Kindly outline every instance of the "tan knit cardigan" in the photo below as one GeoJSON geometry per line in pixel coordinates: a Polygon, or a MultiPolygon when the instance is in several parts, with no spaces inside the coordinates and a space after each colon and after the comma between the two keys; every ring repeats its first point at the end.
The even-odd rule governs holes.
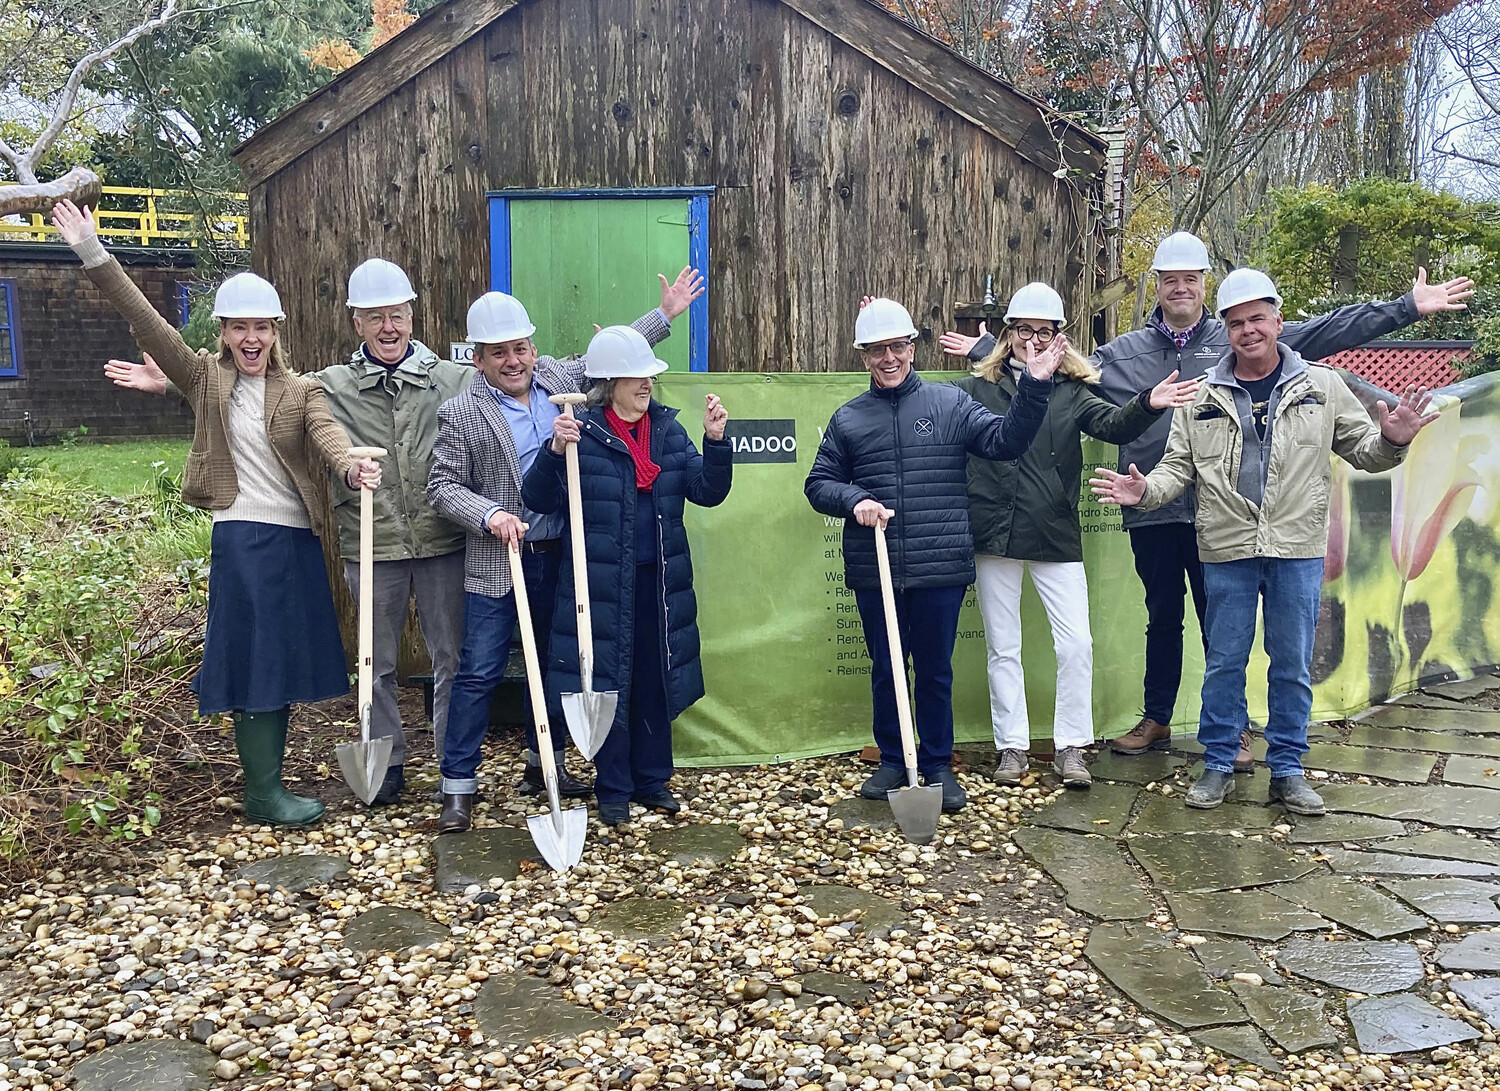
{"type": "MultiPolygon", "coordinates": [[[[194,351],[185,344],[178,331],[156,311],[112,256],[105,264],[85,269],[93,282],[129,324],[133,338],[144,351],[148,352],[188,401],[195,415],[194,435],[183,478],[183,502],[211,510],[230,507],[239,489],[229,442],[229,399],[237,374],[233,364],[206,351],[194,351]]],[[[267,434],[278,460],[291,477],[310,514],[320,511],[319,495],[314,486],[315,464],[326,465],[345,478],[352,464],[349,438],[327,409],[322,387],[310,378],[275,369],[266,374],[265,413],[267,434]]]]}

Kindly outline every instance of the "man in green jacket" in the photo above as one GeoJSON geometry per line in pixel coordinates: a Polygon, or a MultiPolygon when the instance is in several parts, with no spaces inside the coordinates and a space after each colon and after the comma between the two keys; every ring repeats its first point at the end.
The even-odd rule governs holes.
{"type": "Polygon", "coordinates": [[[1151,510],[1169,503],[1190,487],[1197,488],[1196,535],[1206,594],[1206,667],[1202,688],[1199,740],[1205,748],[1205,771],[1185,796],[1188,807],[1216,808],[1233,790],[1234,763],[1246,714],[1246,670],[1256,631],[1257,607],[1263,602],[1269,685],[1266,737],[1272,801],[1299,815],[1322,815],[1324,803],[1306,782],[1301,768],[1312,704],[1310,673],[1328,533],[1332,452],[1368,473],[1389,470],[1401,462],[1418,431],[1433,420],[1426,391],[1409,388],[1394,408],[1378,402],[1375,423],[1335,370],[1310,364],[1277,340],[1282,328],[1281,299],[1270,277],[1254,269],[1237,269],[1219,287],[1218,308],[1231,348],[1210,370],[1193,403],[1175,412],[1163,460],[1146,476],[1132,462],[1126,475],[1100,467],[1090,485],[1104,501],[1151,510]]]}

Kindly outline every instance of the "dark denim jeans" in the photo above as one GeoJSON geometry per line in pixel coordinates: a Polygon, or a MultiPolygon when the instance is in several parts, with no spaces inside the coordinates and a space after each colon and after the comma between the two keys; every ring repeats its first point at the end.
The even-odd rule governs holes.
{"type": "Polygon", "coordinates": [[[1190,591],[1201,629],[1204,633],[1205,608],[1202,564],[1199,558],[1195,526],[1189,522],[1130,527],[1129,534],[1137,574],[1142,582],[1147,613],[1143,714],[1162,725],[1171,724],[1180,687],[1183,666],[1185,599],[1190,591]]]}
{"type": "MultiPolygon", "coordinates": [[[[950,766],[953,746],[952,673],[951,659],[955,643],[959,615],[967,586],[896,591],[896,611],[903,649],[912,662],[914,681],[915,727],[918,738],[917,765],[924,777],[950,766]]],[[[856,591],[856,601],[872,666],[873,732],[883,764],[905,770],[882,595],[880,591],[856,591]]]]}
{"type": "Polygon", "coordinates": [[[477,771],[481,758],[481,747],[488,728],[490,701],[505,672],[517,619],[517,608],[513,591],[500,598],[473,593],[466,593],[464,640],[458,670],[452,685],[446,733],[440,767],[442,792],[452,794],[472,794],[478,790],[477,771]]]}
{"type": "Polygon", "coordinates": [[[1324,567],[1323,559],[1256,559],[1203,564],[1206,599],[1207,648],[1199,731],[1207,769],[1231,774],[1247,714],[1245,690],[1247,666],[1255,635],[1258,605],[1264,604],[1263,644],[1270,661],[1268,676],[1267,761],[1273,778],[1302,774],[1301,758],[1307,751],[1307,731],[1312,702],[1310,671],[1324,567]]]}

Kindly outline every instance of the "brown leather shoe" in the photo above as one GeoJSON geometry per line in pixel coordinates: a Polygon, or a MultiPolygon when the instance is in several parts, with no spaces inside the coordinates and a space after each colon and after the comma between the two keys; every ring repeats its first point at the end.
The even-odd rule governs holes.
{"type": "Polygon", "coordinates": [[[1233,764],[1234,771],[1238,773],[1248,773],[1254,770],[1254,759],[1250,748],[1252,736],[1248,730],[1242,732],[1241,746],[1233,764]]]}
{"type": "Polygon", "coordinates": [[[1131,731],[1110,743],[1110,749],[1117,754],[1134,756],[1155,750],[1169,750],[1171,733],[1169,726],[1161,724],[1148,717],[1143,717],[1131,731]]]}
{"type": "Polygon", "coordinates": [[[460,833],[468,831],[471,827],[475,794],[451,794],[445,793],[443,797],[443,805],[438,821],[438,834],[460,833]]]}

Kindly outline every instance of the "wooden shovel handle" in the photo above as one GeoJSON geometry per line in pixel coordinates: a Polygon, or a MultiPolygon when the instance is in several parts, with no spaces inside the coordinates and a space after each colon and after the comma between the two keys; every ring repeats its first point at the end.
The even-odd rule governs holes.
{"type": "Polygon", "coordinates": [[[551,743],[545,695],[533,628],[523,565],[518,543],[511,541],[507,545],[528,686],[536,729],[537,745],[545,782],[550,785],[556,782],[555,760],[551,743]]]}
{"type": "MultiPolygon", "coordinates": [[[[581,496],[581,480],[576,443],[567,443],[565,449],[566,474],[569,512],[569,525],[574,583],[577,634],[580,662],[581,687],[584,692],[592,691],[594,658],[590,601],[581,496]]],[[[585,394],[570,393],[551,396],[549,400],[561,406],[563,415],[573,419],[573,406],[585,401],[585,394]]]]}
{"type": "Polygon", "coordinates": [[[878,562],[891,665],[904,759],[910,786],[916,787],[916,746],[899,625],[895,602],[893,582],[886,538],[886,529],[884,523],[878,523],[875,529],[878,562]]]}

